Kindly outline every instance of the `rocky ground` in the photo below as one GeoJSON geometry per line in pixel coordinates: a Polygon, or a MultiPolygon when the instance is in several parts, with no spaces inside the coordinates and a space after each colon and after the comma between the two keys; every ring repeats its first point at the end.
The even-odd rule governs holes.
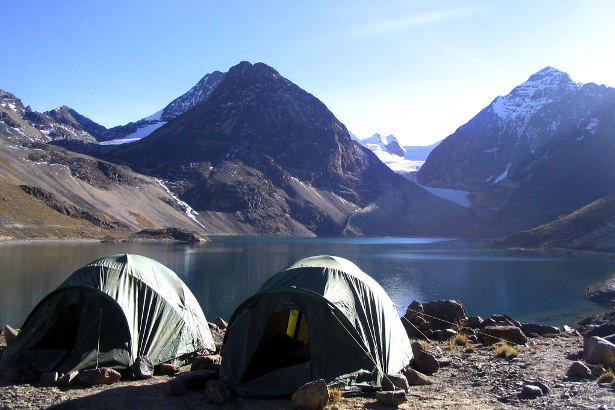
{"type": "MultiPolygon", "coordinates": [[[[512,360],[496,357],[493,348],[475,344],[475,352],[466,352],[465,346],[453,347],[445,342],[433,342],[428,348],[444,365],[432,377],[433,385],[411,386],[407,396],[408,401],[398,407],[405,409],[478,408],[615,408],[615,389],[612,383],[599,383],[595,378],[585,379],[570,378],[565,375],[572,362],[581,354],[583,343],[582,336],[565,334],[559,336],[531,338],[526,346],[518,347],[519,355],[512,360]],[[542,381],[550,390],[548,394],[532,399],[521,394],[522,386],[529,381],[542,381]]],[[[203,390],[191,390],[180,396],[167,395],[166,384],[174,376],[155,376],[148,380],[125,379],[115,384],[65,390],[54,387],[40,387],[28,384],[12,384],[5,380],[0,383],[0,408],[57,408],[134,409],[143,408],[188,409],[192,408],[267,409],[292,409],[291,399],[263,400],[233,399],[223,406],[207,403],[207,396],[203,390]]],[[[369,396],[340,398],[326,406],[330,409],[387,408],[369,396]]],[[[187,365],[181,372],[190,371],[187,365]]]]}

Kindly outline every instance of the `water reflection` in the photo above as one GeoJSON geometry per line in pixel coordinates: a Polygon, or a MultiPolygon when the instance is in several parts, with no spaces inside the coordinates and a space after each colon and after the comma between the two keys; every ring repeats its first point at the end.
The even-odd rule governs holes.
{"type": "Polygon", "coordinates": [[[191,288],[209,319],[219,316],[228,319],[236,306],[247,297],[251,296],[268,277],[298,259],[319,254],[332,254],[350,259],[382,285],[396,304],[407,307],[411,300],[458,299],[465,305],[469,314],[507,313],[520,320],[559,324],[573,324],[577,318],[601,310],[583,297],[583,289],[588,283],[605,277],[615,270],[615,261],[609,260],[548,256],[482,248],[477,242],[445,241],[429,238],[317,238],[219,237],[208,245],[193,245],[137,243],[108,244],[73,242],[6,244],[0,246],[0,281],[0,325],[7,323],[18,327],[36,303],[78,268],[100,257],[118,253],[135,253],[153,258],[173,269],[191,288]]]}

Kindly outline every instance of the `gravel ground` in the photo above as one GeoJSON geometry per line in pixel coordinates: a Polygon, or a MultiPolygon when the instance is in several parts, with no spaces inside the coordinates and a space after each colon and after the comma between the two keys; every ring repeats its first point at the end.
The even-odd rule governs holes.
{"type": "MultiPolygon", "coordinates": [[[[429,350],[441,359],[449,359],[451,363],[432,376],[434,384],[425,386],[412,386],[407,395],[408,401],[398,408],[407,409],[479,408],[615,408],[615,387],[611,384],[601,384],[594,380],[569,380],[566,376],[567,369],[582,349],[582,336],[559,336],[559,337],[531,339],[527,346],[518,348],[520,355],[511,360],[496,357],[492,349],[478,345],[473,353],[467,353],[464,348],[449,349],[444,343],[432,344],[429,350]],[[519,395],[524,382],[542,380],[551,389],[548,394],[535,399],[529,399],[519,395]]],[[[0,380],[0,408],[36,409],[51,407],[61,409],[85,408],[94,409],[190,409],[194,408],[263,409],[292,409],[291,399],[267,400],[252,400],[236,398],[224,406],[209,404],[204,391],[191,391],[181,396],[169,396],[166,392],[166,382],[172,378],[168,376],[156,376],[148,380],[123,380],[113,385],[64,390],[27,384],[12,384],[5,380],[0,380]]],[[[328,405],[328,409],[388,408],[377,403],[374,396],[341,399],[328,405]]]]}

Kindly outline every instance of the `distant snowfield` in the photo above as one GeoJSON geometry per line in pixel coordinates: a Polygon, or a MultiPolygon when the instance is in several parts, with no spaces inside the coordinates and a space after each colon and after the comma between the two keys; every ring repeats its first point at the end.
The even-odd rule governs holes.
{"type": "Polygon", "coordinates": [[[157,129],[167,123],[162,121],[155,123],[138,128],[135,132],[124,137],[120,139],[116,139],[108,141],[101,142],[100,145],[118,145],[127,143],[131,143],[139,140],[149,135],[157,129]]]}
{"type": "Polygon", "coordinates": [[[397,155],[394,155],[384,151],[373,151],[376,156],[391,169],[396,172],[414,172],[418,171],[425,161],[408,160],[404,158],[397,155]]]}

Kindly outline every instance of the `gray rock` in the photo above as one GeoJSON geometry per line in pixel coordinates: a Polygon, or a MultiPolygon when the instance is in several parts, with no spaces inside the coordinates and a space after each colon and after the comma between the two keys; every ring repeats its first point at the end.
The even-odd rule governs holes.
{"type": "Polygon", "coordinates": [[[417,355],[411,360],[411,366],[415,369],[425,374],[430,375],[436,373],[439,369],[439,364],[436,358],[431,354],[427,352],[423,351],[419,351],[417,355]]]}
{"type": "Polygon", "coordinates": [[[173,375],[179,373],[180,369],[179,366],[171,364],[172,363],[161,363],[155,367],[155,372],[156,374],[167,375],[173,375]]]}
{"type": "Polygon", "coordinates": [[[522,323],[521,326],[522,331],[526,334],[538,335],[553,334],[558,334],[562,332],[558,327],[529,323],[522,323]]]}
{"type": "Polygon", "coordinates": [[[166,386],[166,390],[169,395],[181,395],[187,392],[187,388],[184,384],[180,378],[175,378],[168,381],[167,380],[166,386]]]}
{"type": "Polygon", "coordinates": [[[196,371],[192,371],[183,373],[178,376],[177,379],[180,379],[187,389],[204,389],[209,381],[218,379],[219,376],[217,371],[211,370],[200,370],[196,371]]]}
{"type": "Polygon", "coordinates": [[[211,380],[206,383],[206,394],[208,399],[212,402],[218,404],[224,404],[230,399],[231,395],[229,389],[221,381],[217,380],[211,380]]]}
{"type": "Polygon", "coordinates": [[[293,407],[311,409],[321,409],[325,407],[329,398],[329,394],[327,386],[323,378],[315,381],[309,382],[299,388],[292,396],[293,407]]]}
{"type": "Polygon", "coordinates": [[[406,366],[402,371],[402,372],[406,378],[408,385],[412,386],[413,385],[429,385],[433,384],[433,380],[426,375],[416,370],[409,366],[406,366]]]}
{"type": "Polygon", "coordinates": [[[533,385],[525,384],[527,385],[524,385],[520,393],[524,396],[532,398],[538,397],[543,395],[543,393],[540,387],[533,385]]]}
{"type": "Polygon", "coordinates": [[[64,388],[69,388],[74,384],[77,382],[78,374],[79,376],[79,371],[75,370],[61,376],[58,380],[57,383],[58,386],[64,388]]]}
{"type": "Polygon", "coordinates": [[[450,358],[442,357],[443,358],[438,358],[437,360],[439,364],[440,368],[445,367],[447,367],[451,365],[452,361],[450,358]]]}
{"type": "Polygon", "coordinates": [[[471,316],[467,318],[466,323],[467,326],[474,329],[478,328],[482,325],[483,321],[483,319],[479,316],[471,316]]]}
{"type": "Polygon", "coordinates": [[[58,379],[58,372],[54,371],[52,372],[48,372],[42,373],[41,377],[39,381],[39,385],[43,387],[52,387],[56,386],[58,379]]]}
{"type": "Polygon", "coordinates": [[[586,366],[590,369],[591,373],[592,376],[597,378],[602,375],[606,371],[602,365],[595,365],[589,364],[586,366]]]}
{"type": "Polygon", "coordinates": [[[17,336],[19,334],[19,330],[15,329],[8,325],[6,325],[3,330],[3,335],[4,335],[7,346],[9,346],[17,336]]]}
{"type": "Polygon", "coordinates": [[[584,337],[583,356],[586,362],[592,364],[604,364],[608,366],[615,364],[615,345],[600,337],[596,336],[584,337]]]}
{"type": "Polygon", "coordinates": [[[415,341],[411,343],[412,353],[413,351],[413,356],[416,356],[419,351],[423,351],[424,349],[423,345],[419,342],[417,341],[415,341]]]}
{"type": "Polygon", "coordinates": [[[435,338],[440,341],[445,341],[457,335],[457,332],[452,329],[449,328],[440,330],[434,332],[435,338]]]}
{"type": "Polygon", "coordinates": [[[586,339],[587,338],[594,336],[603,337],[609,336],[615,334],[615,324],[607,323],[606,323],[593,328],[588,332],[584,335],[586,339]]]}
{"type": "Polygon", "coordinates": [[[118,382],[121,378],[120,373],[110,368],[100,368],[94,369],[84,370],[80,371],[78,377],[78,383],[85,386],[90,386],[102,384],[112,384],[118,382]]]}
{"type": "Polygon", "coordinates": [[[219,317],[218,317],[214,319],[214,322],[220,330],[226,330],[228,325],[228,323],[221,318],[219,317]]]}
{"type": "Polygon", "coordinates": [[[509,325],[507,326],[487,326],[482,329],[480,336],[482,340],[487,346],[498,342],[502,339],[509,343],[522,345],[527,343],[528,339],[519,327],[509,325]]]}
{"type": "Polygon", "coordinates": [[[403,390],[407,393],[409,389],[409,385],[407,380],[405,376],[400,373],[395,374],[388,374],[382,378],[381,386],[382,384],[382,390],[387,391],[399,390],[403,390]]]}
{"type": "Polygon", "coordinates": [[[550,393],[550,388],[543,382],[539,380],[534,380],[536,381],[527,381],[523,384],[528,385],[530,385],[535,386],[541,389],[543,395],[550,393]]]}
{"type": "Polygon", "coordinates": [[[572,377],[583,378],[587,378],[591,376],[591,372],[590,370],[586,365],[579,361],[574,361],[571,365],[567,371],[567,376],[572,377]]]}
{"type": "Polygon", "coordinates": [[[130,367],[133,376],[137,378],[143,379],[147,379],[152,377],[154,373],[154,366],[151,359],[147,356],[139,356],[135,361],[130,367]]]}
{"type": "Polygon", "coordinates": [[[395,391],[378,391],[376,394],[376,400],[380,403],[387,405],[393,406],[397,406],[407,401],[407,399],[404,390],[397,390],[395,391]]]}
{"type": "Polygon", "coordinates": [[[221,356],[218,354],[215,355],[199,356],[193,359],[191,366],[191,371],[208,370],[218,370],[220,366],[221,362],[221,356]]]}

